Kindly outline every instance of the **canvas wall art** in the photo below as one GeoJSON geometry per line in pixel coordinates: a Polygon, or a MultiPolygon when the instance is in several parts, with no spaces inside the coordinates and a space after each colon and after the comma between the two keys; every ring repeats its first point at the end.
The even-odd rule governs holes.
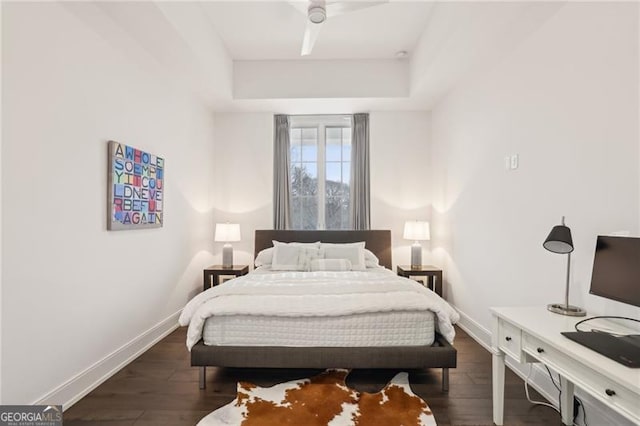
{"type": "Polygon", "coordinates": [[[158,156],[115,141],[109,141],[108,146],[109,155],[108,166],[108,218],[107,229],[112,230],[120,230],[163,227],[164,206],[163,202],[164,186],[164,175],[165,169],[164,158],[158,156]]]}

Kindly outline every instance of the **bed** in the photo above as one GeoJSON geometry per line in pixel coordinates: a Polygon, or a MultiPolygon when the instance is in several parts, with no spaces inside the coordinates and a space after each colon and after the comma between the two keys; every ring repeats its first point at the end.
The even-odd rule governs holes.
{"type": "MultiPolygon", "coordinates": [[[[449,368],[456,368],[457,351],[440,333],[434,333],[431,344],[384,346],[301,346],[263,345],[255,346],[220,344],[208,345],[201,339],[191,347],[191,365],[199,368],[199,387],[204,390],[206,383],[206,366],[227,367],[277,368],[401,368],[405,369],[442,368],[442,389],[447,392],[449,385],[449,368]]],[[[391,269],[391,232],[386,230],[350,231],[307,231],[257,230],[255,234],[255,255],[265,249],[273,246],[272,241],[312,243],[318,241],[325,243],[344,243],[364,241],[367,249],[377,256],[380,266],[391,269]]]]}

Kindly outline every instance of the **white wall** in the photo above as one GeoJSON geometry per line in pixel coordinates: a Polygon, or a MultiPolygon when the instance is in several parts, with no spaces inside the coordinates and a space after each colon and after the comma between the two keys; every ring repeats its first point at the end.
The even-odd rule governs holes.
{"type": "MultiPolygon", "coordinates": [[[[429,171],[431,164],[430,141],[430,116],[428,112],[371,112],[370,117],[371,221],[372,229],[392,229],[393,264],[410,264],[410,247],[413,242],[402,239],[405,220],[430,220],[432,198],[429,171]]],[[[431,262],[429,241],[423,242],[423,264],[431,262]]]]}
{"type": "MultiPolygon", "coordinates": [[[[370,116],[371,182],[372,229],[392,229],[394,244],[394,263],[409,263],[411,242],[402,239],[404,220],[429,218],[431,201],[428,180],[426,176],[429,165],[429,114],[425,112],[372,112],[370,116]]],[[[272,189],[273,183],[273,113],[216,113],[215,120],[214,182],[224,182],[223,186],[216,185],[214,198],[215,220],[241,223],[242,241],[235,244],[234,260],[251,263],[253,251],[253,230],[258,229],[271,229],[273,225],[272,189]]],[[[222,247],[218,244],[215,248],[216,259],[220,261],[222,247]]],[[[428,260],[428,242],[425,246],[424,259],[428,260]]]]}
{"type": "Polygon", "coordinates": [[[587,295],[596,235],[623,229],[638,234],[639,184],[638,139],[638,22],[634,4],[569,4],[564,7],[536,33],[500,64],[452,93],[433,111],[434,164],[438,186],[443,192],[437,196],[436,208],[441,216],[437,229],[442,247],[452,260],[448,275],[454,304],[484,325],[489,326],[488,305],[541,304],[561,300],[565,257],[552,254],[541,248],[541,244],[551,228],[565,215],[574,235],[575,245],[571,300],[598,313],[607,312],[607,303],[587,295]],[[520,169],[505,171],[503,156],[516,153],[520,155],[520,169]]]}
{"type": "MultiPolygon", "coordinates": [[[[130,63],[126,57],[57,3],[4,4],[2,26],[2,120],[2,246],[2,390],[3,404],[30,404],[47,395],[52,398],[73,397],[87,374],[101,372],[98,363],[115,350],[132,348],[136,338],[160,325],[168,329],[175,325],[175,314],[200,287],[202,267],[211,262],[212,236],[212,196],[213,119],[198,99],[176,87],[162,72],[148,73],[130,63]],[[110,138],[166,157],[165,222],[161,229],[106,232],[107,144],[110,138]]],[[[65,403],[58,399],[45,402],[65,403]]]]}
{"type": "MultiPolygon", "coordinates": [[[[2,316],[3,318],[2,307],[3,303],[2,298],[2,256],[2,208],[0,207],[0,347],[2,344],[2,332],[3,328],[2,323],[2,316]]],[[[2,205],[2,138],[0,134],[0,206],[2,205]]],[[[3,404],[2,381],[3,383],[2,364],[2,350],[0,350],[0,404],[3,404]]],[[[2,128],[2,113],[1,115],[2,106],[0,101],[0,133],[2,128]]],[[[0,25],[2,21],[2,8],[0,5],[0,25]]],[[[0,99],[2,99],[2,84],[0,84],[0,99]]],[[[0,65],[0,81],[2,81],[2,68],[0,65]]],[[[0,44],[2,41],[2,35],[0,31],[0,44]]]]}
{"type": "Polygon", "coordinates": [[[445,279],[450,301],[464,313],[463,317],[485,331],[490,328],[489,306],[545,305],[563,300],[566,257],[542,249],[542,243],[552,227],[565,215],[575,243],[570,300],[574,304],[585,307],[590,315],[613,314],[640,317],[640,309],[588,295],[596,235],[622,230],[639,233],[640,187],[638,80],[638,5],[631,3],[568,3],[500,63],[456,88],[432,111],[434,184],[434,234],[437,257],[445,268],[445,279]],[[509,154],[520,154],[520,169],[505,171],[504,157],[509,154]]]}
{"type": "MultiPolygon", "coordinates": [[[[218,113],[214,115],[215,141],[212,164],[213,178],[215,184],[213,198],[214,222],[228,222],[239,223],[241,228],[241,241],[233,244],[234,250],[234,264],[253,264],[254,230],[259,229],[273,229],[273,113],[218,113]]],[[[222,243],[215,243],[214,250],[216,262],[221,263],[222,243]]]]}
{"type": "Polygon", "coordinates": [[[301,98],[310,99],[333,98],[394,98],[409,96],[409,71],[408,62],[395,59],[361,60],[314,60],[234,61],[233,94],[235,99],[284,99],[301,98]]]}

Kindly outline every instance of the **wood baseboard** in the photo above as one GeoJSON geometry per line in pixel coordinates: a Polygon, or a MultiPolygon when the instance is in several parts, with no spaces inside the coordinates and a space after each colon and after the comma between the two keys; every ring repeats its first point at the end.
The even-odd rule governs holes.
{"type": "Polygon", "coordinates": [[[35,405],[62,404],[65,411],[90,392],[146,351],[152,346],[172,332],[178,327],[178,318],[181,311],[178,311],[158,323],[154,326],[134,338],[84,370],[66,381],[40,398],[31,403],[35,405]]]}

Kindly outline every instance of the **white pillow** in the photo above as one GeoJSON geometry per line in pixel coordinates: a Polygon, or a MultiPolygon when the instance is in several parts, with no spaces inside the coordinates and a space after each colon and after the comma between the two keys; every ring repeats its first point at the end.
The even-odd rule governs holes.
{"type": "Polygon", "coordinates": [[[290,243],[284,243],[273,240],[274,247],[271,247],[260,251],[256,257],[254,263],[256,267],[265,266],[270,266],[273,262],[273,255],[275,247],[275,243],[284,244],[289,244],[302,246],[309,247],[314,247],[318,248],[320,246],[320,242],[308,243],[296,243],[298,242],[290,243]]]}
{"type": "Polygon", "coordinates": [[[310,262],[310,271],[349,271],[352,267],[351,262],[347,259],[315,259],[310,262]]]}
{"type": "Polygon", "coordinates": [[[260,251],[257,256],[254,263],[256,267],[258,267],[272,264],[273,260],[274,247],[272,247],[260,251]]]}
{"type": "Polygon", "coordinates": [[[299,270],[298,261],[300,247],[274,241],[274,249],[271,268],[274,270],[287,270],[294,271],[299,270]]]}
{"type": "Polygon", "coordinates": [[[318,258],[319,242],[313,243],[283,243],[274,240],[272,242],[274,246],[271,268],[273,270],[305,271],[309,269],[309,262],[313,259],[318,258]]]}
{"type": "Polygon", "coordinates": [[[284,243],[286,242],[281,242],[274,240],[272,240],[272,244],[273,244],[275,248],[276,244],[297,246],[304,247],[311,247],[320,248],[321,242],[319,241],[310,243],[294,242],[284,243]]]}
{"type": "Polygon", "coordinates": [[[365,242],[357,242],[355,243],[338,244],[326,243],[322,243],[320,247],[321,251],[321,256],[327,259],[348,259],[351,263],[351,270],[366,270],[364,252],[365,254],[365,242]]]}
{"type": "Polygon", "coordinates": [[[369,250],[365,248],[364,253],[365,260],[365,264],[366,268],[377,268],[379,265],[379,260],[375,254],[369,250]]]}

